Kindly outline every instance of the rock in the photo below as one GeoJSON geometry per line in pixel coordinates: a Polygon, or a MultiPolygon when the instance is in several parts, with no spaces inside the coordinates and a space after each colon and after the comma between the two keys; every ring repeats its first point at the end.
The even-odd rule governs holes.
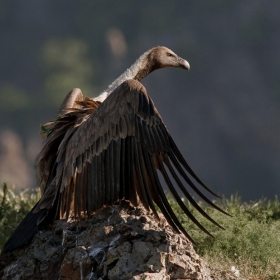
{"type": "Polygon", "coordinates": [[[14,251],[1,256],[0,279],[65,279],[92,279],[101,279],[118,280],[133,279],[137,280],[144,279],[188,279],[207,280],[212,279],[210,270],[197,254],[185,236],[176,234],[161,214],[158,222],[152,214],[141,207],[131,207],[127,201],[123,201],[111,207],[107,207],[95,213],[91,219],[78,222],[67,222],[63,220],[56,221],[52,228],[39,231],[30,243],[23,248],[14,251]]]}

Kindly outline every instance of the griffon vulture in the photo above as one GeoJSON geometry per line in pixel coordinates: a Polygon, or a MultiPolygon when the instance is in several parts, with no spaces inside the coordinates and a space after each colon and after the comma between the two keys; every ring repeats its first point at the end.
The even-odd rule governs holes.
{"type": "Polygon", "coordinates": [[[140,201],[146,209],[152,210],[156,218],[159,218],[154,203],[158,206],[168,222],[176,232],[182,232],[193,242],[193,240],[182,226],[172,210],[164,193],[157,171],[161,172],[168,188],[183,211],[201,230],[211,235],[196,219],[188,209],[175,189],[174,182],[191,204],[205,217],[217,226],[223,228],[204,212],[185,188],[186,183],[204,200],[219,211],[226,213],[207,198],[190,179],[191,177],[201,186],[211,193],[215,195],[212,191],[205,186],[192,170],[183,157],[174,142],[153,102],[140,81],[154,70],[167,67],[173,67],[189,70],[189,63],[176,55],[173,51],[165,47],[155,47],[146,52],[102,93],[96,98],[91,99],[86,96],[85,100],[80,89],[74,89],[67,96],[60,107],[57,119],[42,126],[46,136],[45,144],[37,158],[37,166],[39,171],[41,194],[41,198],[30,212],[19,225],[3,248],[4,252],[10,251],[27,243],[37,231],[39,227],[46,225],[57,219],[68,218],[70,214],[76,219],[88,218],[97,210],[106,205],[111,205],[119,200],[126,199],[136,206],[140,201]]]}

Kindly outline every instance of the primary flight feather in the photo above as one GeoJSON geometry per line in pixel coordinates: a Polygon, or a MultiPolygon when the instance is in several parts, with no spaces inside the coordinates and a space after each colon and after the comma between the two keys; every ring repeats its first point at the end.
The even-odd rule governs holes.
{"type": "Polygon", "coordinates": [[[187,216],[203,231],[211,235],[196,219],[182,201],[181,197],[174,186],[174,182],[191,204],[205,217],[217,226],[223,228],[204,212],[185,188],[186,183],[204,200],[219,211],[226,213],[209,200],[198,188],[190,178],[194,179],[197,183],[211,193],[216,195],[202,183],[186,162],[173,140],[146,90],[140,81],[154,70],[167,67],[174,67],[189,70],[189,63],[176,55],[173,51],[165,47],[155,47],[144,54],[103,92],[96,98],[84,98],[80,89],[74,89],[66,97],[59,110],[57,119],[42,126],[42,133],[46,138],[43,149],[39,154],[36,161],[40,180],[41,198],[30,212],[19,225],[5,245],[2,251],[7,252],[28,243],[41,225],[46,225],[57,219],[67,218],[71,215],[75,219],[89,218],[95,211],[107,205],[111,205],[121,199],[129,200],[133,205],[137,206],[139,201],[158,218],[154,203],[158,206],[168,222],[176,232],[183,232],[190,240],[194,242],[180,223],[169,204],[158,176],[157,169],[161,172],[166,184],[176,201],[187,216]]]}

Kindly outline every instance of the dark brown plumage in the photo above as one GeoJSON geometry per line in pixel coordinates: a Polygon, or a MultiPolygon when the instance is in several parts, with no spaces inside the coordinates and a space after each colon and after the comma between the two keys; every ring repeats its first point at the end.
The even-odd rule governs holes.
{"type": "Polygon", "coordinates": [[[105,205],[111,205],[119,200],[124,199],[130,200],[133,205],[137,205],[139,201],[158,218],[154,203],[158,206],[171,226],[178,232],[183,232],[189,239],[193,241],[176,217],[167,200],[156,170],[160,171],[170,191],[182,209],[195,224],[207,234],[211,235],[195,218],[182,201],[172,182],[171,176],[181,191],[190,202],[200,213],[217,226],[221,227],[204,212],[185,188],[182,179],[203,199],[213,207],[225,213],[202,194],[189,177],[195,178],[196,182],[215,196],[198,178],[181,155],[145,88],[139,81],[154,70],[165,67],[189,68],[189,64],[165,47],[158,47],[144,53],[134,65],[109,87],[107,97],[104,102],[87,98],[83,99],[80,89],[75,89],[68,94],[59,110],[59,117],[55,120],[46,124],[47,136],[44,146],[37,159],[37,163],[42,197],[18,227],[5,245],[3,251],[10,251],[27,243],[36,232],[38,227],[46,225],[56,219],[72,216],[77,219],[88,218],[98,209],[105,205]]]}

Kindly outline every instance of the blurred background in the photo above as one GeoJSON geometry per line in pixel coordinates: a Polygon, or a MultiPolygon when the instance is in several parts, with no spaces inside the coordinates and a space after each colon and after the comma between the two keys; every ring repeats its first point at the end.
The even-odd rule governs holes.
{"type": "Polygon", "coordinates": [[[21,1],[1,0],[0,5],[0,177],[0,182],[7,181],[18,189],[35,188],[34,160],[43,143],[39,133],[39,126],[55,117],[56,112],[65,95],[74,87],[80,87],[85,95],[95,97],[136,60],[146,50],[159,45],[167,46],[190,63],[192,71],[188,72],[177,69],[165,69],[152,73],[143,82],[179,148],[193,169],[206,184],[218,193],[227,196],[238,193],[245,200],[252,200],[264,197],[272,198],[279,193],[280,177],[279,167],[280,157],[280,1],[266,1],[262,0],[246,1],[205,0],[173,1],[144,0],[138,1],[108,1],[40,0],[21,1]]]}

